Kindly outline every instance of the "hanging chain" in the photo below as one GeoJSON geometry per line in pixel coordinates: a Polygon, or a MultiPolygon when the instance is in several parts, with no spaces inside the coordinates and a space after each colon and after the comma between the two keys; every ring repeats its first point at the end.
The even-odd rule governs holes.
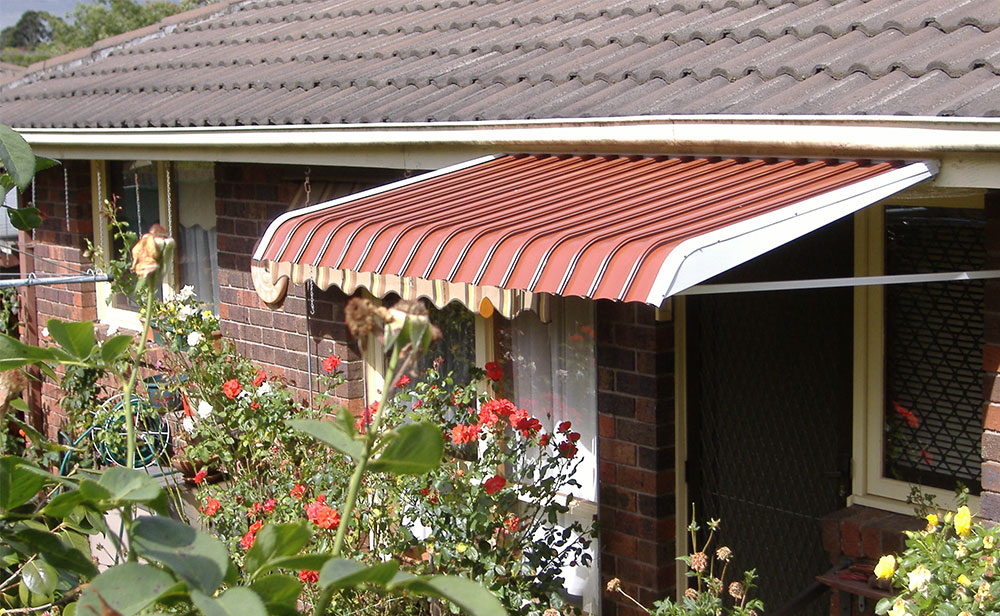
{"type": "Polygon", "coordinates": [[[142,235],[143,231],[141,204],[140,197],[139,174],[135,170],[134,175],[135,189],[138,229],[136,230],[139,235],[142,235]]]}
{"type": "Polygon", "coordinates": [[[310,315],[315,315],[314,294],[314,284],[312,280],[309,280],[306,285],[307,293],[309,297],[309,313],[306,317],[307,339],[307,362],[310,408],[314,408],[313,391],[313,360],[311,326],[311,320],[310,315]]]}
{"type": "Polygon", "coordinates": [[[311,203],[310,196],[311,190],[310,177],[311,169],[307,168],[305,171],[304,185],[305,199],[305,204],[308,205],[311,203]]]}
{"type": "Polygon", "coordinates": [[[313,316],[315,315],[315,284],[311,279],[308,284],[309,290],[310,315],[313,316]]]}
{"type": "Polygon", "coordinates": [[[172,223],[172,202],[171,179],[171,164],[166,162],[166,190],[168,233],[172,238],[174,234],[172,223]]]}
{"type": "MultiPolygon", "coordinates": [[[[31,203],[31,207],[36,207],[36,188],[35,179],[36,178],[32,177],[31,186],[31,196],[32,198],[31,203]]],[[[36,240],[36,229],[32,228],[31,232],[32,240],[36,240]]]]}
{"type": "Polygon", "coordinates": [[[67,167],[63,165],[64,177],[65,206],[66,231],[70,233],[70,200],[69,191],[68,172],[67,167]]]}

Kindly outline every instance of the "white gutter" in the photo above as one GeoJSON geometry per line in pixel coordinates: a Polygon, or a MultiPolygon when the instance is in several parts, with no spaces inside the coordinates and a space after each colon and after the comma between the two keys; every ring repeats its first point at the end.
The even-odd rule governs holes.
{"type": "MultiPolygon", "coordinates": [[[[305,163],[322,164],[337,155],[367,153],[377,159],[391,153],[416,157],[445,155],[455,162],[486,153],[529,152],[752,155],[845,156],[924,158],[950,154],[1000,153],[1000,119],[880,116],[777,116],[705,115],[475,122],[224,127],[95,129],[18,129],[39,154],[67,158],[168,158],[188,160],[305,163]]],[[[363,155],[357,164],[366,165],[363,155]]]]}

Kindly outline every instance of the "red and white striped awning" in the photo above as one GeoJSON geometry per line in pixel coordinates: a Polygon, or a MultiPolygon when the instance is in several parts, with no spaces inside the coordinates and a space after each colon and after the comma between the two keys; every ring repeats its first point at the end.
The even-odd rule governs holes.
{"type": "Polygon", "coordinates": [[[482,158],[284,214],[271,223],[254,252],[255,277],[263,291],[286,278],[299,285],[310,279],[322,289],[335,284],[349,293],[362,286],[379,296],[392,291],[404,297],[427,297],[440,306],[456,299],[477,310],[484,299],[506,316],[537,304],[541,293],[661,304],[666,298],[936,174],[936,163],[895,161],[551,155],[520,154],[482,158]]]}

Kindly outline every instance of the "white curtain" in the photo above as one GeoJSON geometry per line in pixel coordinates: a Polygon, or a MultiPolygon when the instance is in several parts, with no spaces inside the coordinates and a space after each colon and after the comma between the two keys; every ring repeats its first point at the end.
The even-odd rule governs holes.
{"type": "Polygon", "coordinates": [[[199,225],[188,227],[181,225],[178,232],[180,277],[182,285],[192,285],[200,301],[214,307],[214,312],[218,312],[218,253],[216,249],[216,229],[205,229],[199,225]]]}
{"type": "MultiPolygon", "coordinates": [[[[576,444],[581,462],[574,477],[581,486],[570,490],[575,499],[597,503],[597,427],[595,337],[592,301],[576,298],[558,298],[552,303],[552,322],[542,323],[534,312],[524,312],[513,321],[511,334],[514,401],[520,408],[524,408],[541,421],[546,431],[555,432],[562,421],[571,421],[573,430],[582,436],[576,444]]],[[[587,613],[598,614],[600,607],[598,560],[595,540],[589,551],[593,560],[590,568],[569,566],[562,569],[568,593],[582,598],[582,607],[587,613]]],[[[575,518],[588,526],[596,510],[595,506],[582,506],[560,518],[560,523],[567,525],[575,518]]]]}

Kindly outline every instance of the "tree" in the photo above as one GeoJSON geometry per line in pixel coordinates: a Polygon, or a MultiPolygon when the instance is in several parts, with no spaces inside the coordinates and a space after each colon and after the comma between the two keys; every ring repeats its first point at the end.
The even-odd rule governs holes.
{"type": "Polygon", "coordinates": [[[34,51],[40,44],[51,41],[53,30],[51,26],[53,17],[47,13],[33,10],[28,10],[23,13],[15,25],[3,29],[0,33],[0,47],[15,47],[34,51]]]}

